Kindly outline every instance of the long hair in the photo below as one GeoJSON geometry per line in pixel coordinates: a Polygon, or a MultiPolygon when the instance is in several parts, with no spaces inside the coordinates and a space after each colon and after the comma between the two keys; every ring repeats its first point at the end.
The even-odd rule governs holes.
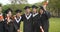
{"type": "Polygon", "coordinates": [[[44,14],[45,10],[43,7],[44,6],[40,6],[39,10],[38,11],[39,15],[40,13],[40,9],[42,9],[44,14]]]}

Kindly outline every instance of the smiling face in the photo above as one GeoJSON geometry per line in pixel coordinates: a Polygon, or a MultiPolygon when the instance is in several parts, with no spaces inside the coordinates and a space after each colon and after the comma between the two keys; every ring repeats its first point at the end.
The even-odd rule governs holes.
{"type": "Polygon", "coordinates": [[[21,13],[16,13],[16,16],[19,17],[21,16],[21,13]]]}
{"type": "Polygon", "coordinates": [[[8,14],[11,18],[12,15],[12,12],[10,11],[9,10],[8,14]]]}
{"type": "Polygon", "coordinates": [[[36,13],[37,11],[37,9],[35,8],[33,8],[33,13],[36,13]]]}
{"type": "Polygon", "coordinates": [[[41,14],[43,14],[43,10],[41,8],[39,12],[41,14]]]}
{"type": "Polygon", "coordinates": [[[26,13],[30,13],[30,9],[28,7],[26,10],[26,13]]]}

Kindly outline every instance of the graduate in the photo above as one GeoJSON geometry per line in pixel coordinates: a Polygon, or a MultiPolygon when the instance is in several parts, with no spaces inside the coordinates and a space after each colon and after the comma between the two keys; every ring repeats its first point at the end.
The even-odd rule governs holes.
{"type": "Polygon", "coordinates": [[[0,32],[4,32],[4,21],[2,19],[0,22],[0,32]]]}
{"type": "Polygon", "coordinates": [[[2,9],[2,5],[0,3],[0,32],[4,32],[4,23],[3,14],[1,13],[2,9]]]}
{"type": "Polygon", "coordinates": [[[45,10],[42,5],[41,7],[40,5],[39,11],[40,19],[44,32],[48,32],[49,28],[49,23],[50,13],[46,11],[45,10]]]}
{"type": "Polygon", "coordinates": [[[32,12],[33,16],[33,32],[40,32],[40,29],[38,28],[39,26],[38,27],[39,23],[38,25],[39,17],[37,10],[38,7],[34,5],[32,7],[33,14],[32,12]]]}
{"type": "Polygon", "coordinates": [[[2,4],[0,4],[0,14],[2,11],[2,4]]]}
{"type": "Polygon", "coordinates": [[[4,21],[2,10],[2,5],[0,3],[0,21],[4,21]]]}
{"type": "Polygon", "coordinates": [[[39,16],[37,9],[38,7],[34,5],[32,6],[33,14],[33,32],[44,32],[40,30],[42,29],[42,28],[39,16]]]}
{"type": "Polygon", "coordinates": [[[33,20],[32,22],[33,18],[32,20],[32,14],[30,12],[30,7],[29,6],[25,6],[24,10],[25,8],[25,14],[22,15],[22,17],[24,24],[23,28],[24,28],[23,32],[34,32],[32,30],[33,20]]]}
{"type": "Polygon", "coordinates": [[[4,21],[4,28],[5,32],[14,32],[14,27],[12,17],[12,9],[8,8],[6,11],[6,17],[4,21]]]}
{"type": "Polygon", "coordinates": [[[4,32],[4,21],[0,21],[0,32],[4,32]]]}
{"type": "Polygon", "coordinates": [[[20,32],[20,28],[21,18],[22,20],[21,14],[22,10],[17,9],[15,12],[16,12],[16,17],[15,15],[14,20],[15,32],[20,32]]]}

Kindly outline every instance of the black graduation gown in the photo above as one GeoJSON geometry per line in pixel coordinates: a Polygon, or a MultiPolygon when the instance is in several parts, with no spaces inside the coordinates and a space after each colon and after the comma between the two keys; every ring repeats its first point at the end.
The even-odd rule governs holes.
{"type": "Polygon", "coordinates": [[[24,13],[22,16],[22,17],[24,24],[23,28],[23,32],[32,32],[33,31],[32,28],[33,21],[32,20],[32,14],[31,16],[28,20],[25,15],[24,13]]]}
{"type": "Polygon", "coordinates": [[[41,15],[42,14],[38,14],[40,15],[40,19],[42,26],[44,30],[44,32],[48,32],[49,28],[49,19],[51,15],[50,16],[50,12],[46,11],[41,15]]]}
{"type": "Polygon", "coordinates": [[[20,20],[17,24],[16,18],[14,21],[14,25],[15,29],[14,28],[15,32],[17,32],[18,29],[20,29],[21,18],[20,20]]]}
{"type": "Polygon", "coordinates": [[[40,32],[40,28],[41,22],[39,24],[39,15],[38,14],[34,16],[33,19],[33,32],[40,32]]]}
{"type": "Polygon", "coordinates": [[[7,24],[7,20],[5,20],[4,23],[4,31],[7,32],[14,32],[14,26],[12,21],[7,24]]]}
{"type": "Polygon", "coordinates": [[[0,23],[0,32],[4,32],[4,22],[2,20],[0,23]]]}

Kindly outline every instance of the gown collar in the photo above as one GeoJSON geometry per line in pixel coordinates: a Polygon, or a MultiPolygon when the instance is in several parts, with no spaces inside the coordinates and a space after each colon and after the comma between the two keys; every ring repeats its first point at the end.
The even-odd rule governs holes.
{"type": "Polygon", "coordinates": [[[15,19],[18,24],[19,23],[22,17],[20,16],[18,20],[17,20],[16,16],[15,19]]]}
{"type": "Polygon", "coordinates": [[[36,13],[32,15],[34,16],[32,17],[34,17],[39,14],[37,13],[36,13]]]}
{"type": "Polygon", "coordinates": [[[25,17],[27,18],[27,21],[31,16],[33,14],[30,13],[28,17],[25,13],[25,17]]]}

